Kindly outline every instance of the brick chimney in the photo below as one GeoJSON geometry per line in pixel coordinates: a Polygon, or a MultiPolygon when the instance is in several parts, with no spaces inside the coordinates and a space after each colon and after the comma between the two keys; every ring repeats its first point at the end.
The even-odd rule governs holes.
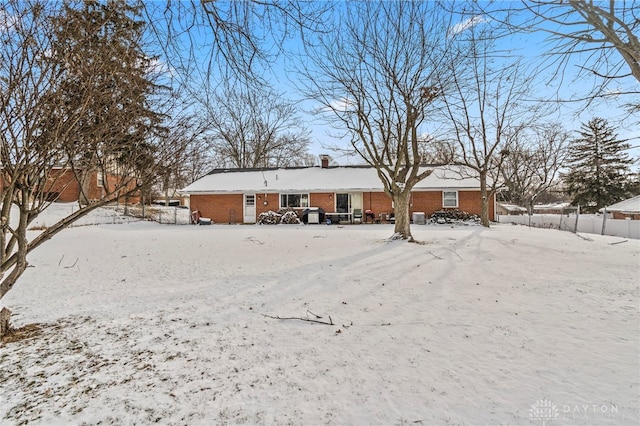
{"type": "Polygon", "coordinates": [[[329,164],[329,156],[327,155],[322,155],[321,158],[321,167],[324,168],[328,168],[329,164]]]}

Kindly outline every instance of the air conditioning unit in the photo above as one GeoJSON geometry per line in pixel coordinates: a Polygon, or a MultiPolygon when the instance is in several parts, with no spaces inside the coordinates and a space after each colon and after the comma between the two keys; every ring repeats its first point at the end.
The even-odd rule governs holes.
{"type": "Polygon", "coordinates": [[[413,225],[414,224],[421,225],[425,225],[426,223],[426,216],[424,212],[414,212],[412,216],[413,225]]]}

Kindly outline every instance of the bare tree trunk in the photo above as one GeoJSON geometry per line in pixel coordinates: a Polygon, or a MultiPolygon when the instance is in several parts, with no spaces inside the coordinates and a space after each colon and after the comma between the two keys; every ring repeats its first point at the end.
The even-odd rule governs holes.
{"type": "MultiPolygon", "coordinates": [[[[0,284],[0,299],[2,299],[13,287],[22,273],[26,270],[28,264],[19,257],[18,256],[17,266],[12,270],[10,274],[3,278],[0,284]]],[[[19,256],[26,256],[26,254],[19,256]]]]}
{"type": "Polygon", "coordinates": [[[394,233],[394,237],[405,239],[413,241],[410,228],[410,222],[409,201],[411,192],[405,189],[405,190],[399,193],[393,194],[395,224],[394,233]]]}
{"type": "Polygon", "coordinates": [[[79,202],[81,206],[85,206],[89,204],[89,195],[88,197],[90,186],[90,180],[92,175],[91,170],[87,165],[80,172],[80,185],[79,202]]]}
{"type": "Polygon", "coordinates": [[[481,224],[485,227],[489,227],[490,225],[489,209],[490,193],[487,186],[487,174],[483,172],[480,173],[481,203],[481,224]]]}
{"type": "Polygon", "coordinates": [[[11,330],[10,323],[11,311],[5,307],[0,310],[0,338],[1,338],[7,334],[11,330]]]}

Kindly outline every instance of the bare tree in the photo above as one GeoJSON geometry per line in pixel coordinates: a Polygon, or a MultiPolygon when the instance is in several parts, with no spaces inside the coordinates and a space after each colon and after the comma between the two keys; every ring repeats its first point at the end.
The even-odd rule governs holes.
{"type": "MultiPolygon", "coordinates": [[[[535,32],[543,32],[549,35],[550,47],[546,55],[548,59],[542,66],[555,68],[553,79],[564,79],[567,67],[575,63],[579,65],[578,79],[595,77],[602,82],[595,85],[590,93],[584,94],[584,99],[590,101],[597,97],[617,96],[624,93],[636,96],[640,91],[637,84],[631,84],[623,88],[611,86],[616,82],[623,83],[631,78],[640,83],[640,42],[638,36],[640,25],[640,7],[636,0],[612,0],[608,1],[576,0],[561,1],[551,0],[522,0],[519,5],[510,2],[508,9],[501,9],[499,2],[488,5],[483,12],[512,31],[535,32]]],[[[633,101],[633,107],[640,108],[637,101],[633,101]]]]}
{"type": "Polygon", "coordinates": [[[193,141],[186,153],[181,174],[183,177],[185,184],[189,184],[193,182],[208,173],[215,166],[214,161],[214,157],[211,152],[208,144],[204,137],[199,137],[193,141]]]}
{"type": "Polygon", "coordinates": [[[440,139],[430,135],[424,135],[420,138],[419,149],[422,164],[452,164],[456,162],[459,157],[457,145],[446,139],[440,139]]]}
{"type": "Polygon", "coordinates": [[[222,90],[203,102],[207,112],[208,128],[207,136],[214,155],[223,162],[223,166],[231,166],[239,168],[297,166],[303,164],[310,142],[306,129],[301,125],[295,104],[268,90],[240,89],[225,86],[222,90]]]}
{"type": "MultiPolygon", "coordinates": [[[[285,47],[287,41],[296,36],[304,37],[305,33],[322,31],[325,11],[334,6],[329,2],[316,2],[244,0],[224,2],[190,0],[175,2],[148,2],[137,0],[149,25],[148,35],[151,39],[155,48],[157,67],[164,70],[165,83],[184,96],[204,101],[205,112],[199,125],[210,125],[210,112],[218,115],[220,105],[208,104],[213,98],[203,99],[203,93],[211,93],[228,80],[238,81],[244,92],[263,88],[269,79],[270,69],[275,60],[289,53],[285,47]]],[[[204,138],[198,138],[186,152],[183,171],[186,181],[197,179],[212,168],[238,163],[231,162],[223,150],[213,150],[204,138]]],[[[285,150],[278,154],[277,164],[287,164],[290,151],[285,150]]],[[[221,140],[215,139],[219,149],[221,140]]]]}
{"type": "Polygon", "coordinates": [[[285,48],[286,42],[294,37],[304,38],[306,33],[324,32],[325,12],[333,7],[332,2],[302,2],[294,0],[240,0],[224,2],[191,0],[174,2],[151,2],[138,0],[151,27],[150,34],[154,37],[162,59],[171,67],[173,77],[195,96],[206,86],[216,87],[222,80],[233,79],[256,88],[262,87],[268,79],[266,75],[270,73],[270,68],[276,58],[283,54],[288,54],[285,48]]]}
{"type": "Polygon", "coordinates": [[[490,223],[489,204],[500,184],[499,175],[505,159],[510,153],[511,145],[520,133],[540,117],[539,109],[527,101],[532,93],[532,80],[518,58],[512,58],[494,49],[490,28],[482,29],[474,24],[455,34],[455,38],[462,38],[468,41],[467,61],[460,67],[455,62],[457,58],[451,58],[453,88],[442,96],[444,105],[445,127],[453,137],[452,142],[457,148],[459,155],[458,164],[463,165],[475,171],[480,181],[480,190],[482,199],[481,222],[483,226],[488,227],[490,223]]]}
{"type": "Polygon", "coordinates": [[[569,135],[558,123],[535,127],[519,134],[510,147],[509,154],[504,161],[501,180],[505,188],[505,195],[507,200],[518,205],[527,206],[530,215],[533,211],[533,206],[538,197],[547,191],[555,184],[560,170],[563,166],[567,151],[567,142],[569,135]]]}
{"type": "Polygon", "coordinates": [[[157,166],[173,156],[172,147],[164,142],[157,115],[149,107],[157,87],[145,77],[149,59],[139,43],[145,29],[136,17],[138,12],[123,1],[93,2],[78,4],[15,0],[7,0],[0,8],[0,102],[1,222],[0,243],[0,300],[13,287],[27,267],[27,255],[56,234],[96,208],[135,193],[154,180],[157,166]],[[49,227],[30,240],[27,231],[29,224],[55,200],[59,185],[65,185],[63,178],[71,174],[81,181],[89,168],[95,171],[103,192],[93,195],[93,203],[80,206],[78,210],[49,227]]]}
{"type": "Polygon", "coordinates": [[[338,23],[335,31],[326,36],[320,36],[316,44],[308,48],[307,59],[313,65],[301,64],[299,72],[308,83],[304,89],[308,96],[321,105],[319,112],[340,129],[350,138],[350,150],[360,156],[366,163],[375,168],[387,194],[393,200],[395,217],[395,235],[404,239],[412,239],[409,214],[409,197],[414,186],[432,172],[421,167],[421,136],[435,102],[442,92],[436,85],[447,78],[443,74],[449,71],[442,59],[452,40],[446,37],[449,16],[435,3],[423,2],[353,2],[345,5],[336,19],[338,23]]]}
{"type": "Polygon", "coordinates": [[[205,173],[204,167],[211,167],[210,163],[211,159],[210,152],[204,139],[204,126],[199,121],[197,116],[182,112],[178,112],[175,117],[166,123],[168,129],[164,137],[164,143],[174,147],[172,157],[166,159],[166,163],[158,164],[158,181],[155,186],[163,195],[167,206],[171,197],[175,196],[177,190],[191,183],[205,173]]]}

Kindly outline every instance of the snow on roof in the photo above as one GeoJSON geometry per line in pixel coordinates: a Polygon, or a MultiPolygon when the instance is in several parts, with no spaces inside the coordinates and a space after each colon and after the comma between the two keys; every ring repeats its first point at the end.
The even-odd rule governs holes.
{"type": "Polygon", "coordinates": [[[560,202],[562,203],[541,204],[537,204],[533,206],[533,210],[552,210],[569,208],[571,203],[567,202],[560,202]]]}
{"type": "MultiPolygon", "coordinates": [[[[347,191],[383,191],[383,185],[374,168],[366,166],[340,166],[327,168],[315,167],[266,169],[237,169],[217,170],[197,180],[180,191],[184,194],[221,193],[230,192],[324,192],[347,191]]],[[[414,190],[449,189],[479,189],[479,182],[470,169],[461,167],[445,166],[431,168],[434,172],[416,185],[414,190]]]]}
{"type": "Polygon", "coordinates": [[[525,212],[528,210],[525,208],[517,205],[505,203],[498,203],[498,205],[505,209],[507,211],[518,211],[525,212]]]}
{"type": "MultiPolygon", "coordinates": [[[[640,213],[640,195],[633,197],[615,204],[606,207],[607,212],[637,213],[640,213]]],[[[602,212],[606,209],[602,208],[604,209],[600,209],[600,212],[602,212]]]]}

